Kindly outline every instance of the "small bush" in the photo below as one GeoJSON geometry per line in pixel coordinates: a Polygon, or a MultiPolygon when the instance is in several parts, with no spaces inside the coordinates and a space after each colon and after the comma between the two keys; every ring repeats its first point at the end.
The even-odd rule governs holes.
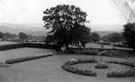
{"type": "Polygon", "coordinates": [[[95,64],[95,68],[100,69],[104,69],[108,68],[108,65],[107,64],[103,62],[99,62],[96,66],[95,64]]]}

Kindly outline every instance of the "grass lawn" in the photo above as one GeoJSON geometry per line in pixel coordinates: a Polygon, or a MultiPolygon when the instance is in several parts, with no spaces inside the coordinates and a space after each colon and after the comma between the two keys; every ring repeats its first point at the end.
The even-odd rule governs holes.
{"type": "Polygon", "coordinates": [[[13,44],[19,44],[17,42],[5,41],[0,41],[0,45],[4,45],[13,44]]]}
{"type": "MultiPolygon", "coordinates": [[[[9,68],[0,68],[0,82],[130,82],[133,78],[134,77],[128,78],[107,78],[103,76],[98,75],[97,77],[84,76],[70,73],[62,69],[61,70],[61,65],[69,59],[72,58],[83,58],[94,57],[98,59],[102,58],[104,59],[111,60],[109,59],[119,60],[123,60],[125,59],[115,58],[104,57],[96,56],[98,57],[93,56],[79,55],[80,56],[74,55],[54,55],[54,56],[43,58],[35,60],[25,62],[14,64],[9,68]]],[[[0,54],[5,54],[6,56],[5,60],[7,58],[21,57],[22,55],[24,56],[28,55],[32,55],[36,54],[49,52],[53,50],[40,49],[32,48],[19,48],[21,49],[16,49],[4,51],[1,51],[0,54]],[[8,56],[9,55],[11,56],[8,56]]],[[[112,64],[108,65],[113,68],[119,69],[123,69],[123,70],[127,68],[126,66],[112,64]]],[[[87,64],[80,65],[78,64],[77,66],[81,67],[86,67],[86,68],[91,65],[89,64],[85,65],[87,64]]],[[[99,73],[97,73],[102,75],[103,70],[100,74],[100,71],[99,73]]],[[[92,64],[91,66],[93,66],[92,64]]],[[[98,69],[97,71],[99,71],[98,69]]]]}
{"type": "Polygon", "coordinates": [[[0,51],[0,62],[3,61],[8,60],[6,59],[11,59],[23,57],[31,56],[35,55],[39,55],[43,53],[52,52],[52,50],[46,49],[30,48],[17,48],[19,49],[14,49],[2,51],[0,51]]]}

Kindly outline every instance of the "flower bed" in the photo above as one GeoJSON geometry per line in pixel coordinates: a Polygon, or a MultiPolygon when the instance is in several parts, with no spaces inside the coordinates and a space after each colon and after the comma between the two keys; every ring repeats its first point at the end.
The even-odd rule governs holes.
{"type": "Polygon", "coordinates": [[[54,54],[51,53],[49,53],[47,54],[35,56],[32,56],[20,58],[10,59],[5,61],[6,64],[12,64],[26,61],[31,60],[32,60],[45,57],[52,56],[54,54]]]}
{"type": "Polygon", "coordinates": [[[91,76],[97,76],[97,73],[92,71],[91,69],[87,70],[83,68],[84,69],[80,69],[72,66],[73,65],[81,63],[97,63],[97,60],[93,59],[88,59],[84,60],[80,59],[74,59],[72,60],[67,61],[63,66],[62,64],[62,67],[63,69],[69,72],[78,74],[82,75],[91,76]]]}

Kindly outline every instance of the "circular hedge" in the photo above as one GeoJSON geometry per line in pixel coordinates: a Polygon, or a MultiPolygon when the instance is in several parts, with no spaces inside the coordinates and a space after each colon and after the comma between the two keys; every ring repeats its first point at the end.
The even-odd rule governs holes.
{"type": "MultiPolygon", "coordinates": [[[[96,68],[104,69],[109,67],[104,63],[99,63],[97,62],[99,61],[93,58],[91,59],[76,59],[74,58],[69,60],[61,66],[62,68],[63,69],[69,72],[78,74],[82,75],[91,76],[97,76],[97,73],[92,71],[91,69],[87,70],[89,69],[81,68],[82,69],[73,66],[73,65],[83,63],[98,63],[95,67],[96,68]]],[[[109,60],[111,61],[106,61],[106,63],[111,63],[124,65],[132,67],[131,68],[124,71],[122,70],[116,70],[108,71],[106,74],[107,77],[131,77],[135,75],[135,64],[133,62],[125,61],[115,61],[109,60]]]]}
{"type": "Polygon", "coordinates": [[[88,59],[84,60],[80,59],[72,59],[68,61],[63,65],[62,66],[63,69],[69,72],[78,74],[82,75],[91,76],[97,76],[97,73],[92,71],[91,69],[87,70],[83,68],[84,69],[80,69],[72,66],[73,65],[83,63],[97,63],[97,60],[93,59],[88,59]]]}

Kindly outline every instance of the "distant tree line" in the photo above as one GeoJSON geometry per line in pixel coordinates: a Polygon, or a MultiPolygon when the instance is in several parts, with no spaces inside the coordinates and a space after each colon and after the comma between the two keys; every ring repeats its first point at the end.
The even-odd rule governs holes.
{"type": "Polygon", "coordinates": [[[123,37],[122,33],[115,32],[110,34],[109,34],[102,37],[102,40],[105,42],[123,42],[124,41],[124,37],[123,37]]]}
{"type": "Polygon", "coordinates": [[[23,32],[17,33],[19,34],[14,34],[7,32],[6,33],[0,32],[0,35],[1,41],[17,41],[26,42],[30,42],[34,41],[32,42],[40,41],[44,41],[46,37],[42,35],[43,36],[36,36],[29,34],[27,34],[23,32]]]}

